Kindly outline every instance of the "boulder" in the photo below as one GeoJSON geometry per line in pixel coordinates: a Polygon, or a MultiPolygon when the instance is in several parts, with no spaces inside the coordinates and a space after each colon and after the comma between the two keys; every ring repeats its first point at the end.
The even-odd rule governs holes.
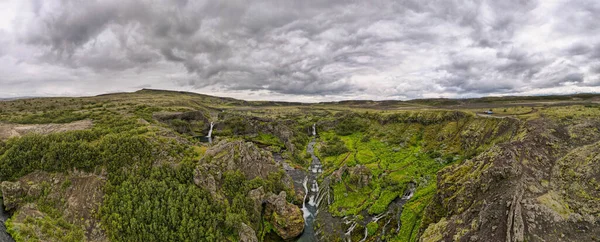
{"type": "Polygon", "coordinates": [[[266,200],[265,216],[272,225],[279,236],[285,240],[294,238],[300,235],[304,229],[304,217],[300,208],[286,201],[286,194],[283,190],[279,195],[269,194],[266,200]]]}
{"type": "Polygon", "coordinates": [[[6,210],[11,210],[17,208],[23,197],[27,194],[27,190],[24,188],[20,182],[13,182],[5,181],[0,184],[0,188],[2,192],[3,199],[4,205],[6,210]]]}
{"type": "Polygon", "coordinates": [[[363,165],[359,165],[350,169],[350,174],[352,183],[354,183],[360,188],[367,186],[368,186],[369,182],[371,181],[372,175],[371,171],[365,166],[363,165]]]}
{"type": "Polygon", "coordinates": [[[201,187],[207,189],[210,193],[214,195],[216,192],[216,181],[213,175],[209,173],[207,169],[203,166],[198,166],[194,171],[194,183],[199,187],[201,187]]]}
{"type": "Polygon", "coordinates": [[[240,242],[258,242],[258,239],[254,230],[249,226],[244,223],[241,223],[238,234],[239,236],[240,242]]]}
{"type": "Polygon", "coordinates": [[[204,168],[199,167],[197,173],[202,173],[203,176],[208,170],[211,173],[240,170],[245,175],[247,179],[252,179],[259,177],[263,179],[267,179],[270,173],[279,171],[279,165],[275,162],[271,153],[259,148],[251,142],[237,141],[222,141],[210,148],[200,162],[200,166],[204,166],[204,168]]]}
{"type": "Polygon", "coordinates": [[[265,194],[263,187],[262,186],[258,188],[253,190],[252,190],[248,193],[248,197],[254,202],[254,209],[256,214],[260,214],[262,210],[262,205],[265,194]]]}

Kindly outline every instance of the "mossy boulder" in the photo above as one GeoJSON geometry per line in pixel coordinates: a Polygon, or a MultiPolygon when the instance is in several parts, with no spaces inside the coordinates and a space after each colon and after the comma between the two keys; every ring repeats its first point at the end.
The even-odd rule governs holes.
{"type": "Polygon", "coordinates": [[[305,223],[303,215],[300,208],[286,201],[286,192],[282,192],[278,195],[271,194],[266,198],[265,216],[269,222],[273,225],[276,233],[285,240],[291,239],[297,237],[303,232],[305,223]]]}

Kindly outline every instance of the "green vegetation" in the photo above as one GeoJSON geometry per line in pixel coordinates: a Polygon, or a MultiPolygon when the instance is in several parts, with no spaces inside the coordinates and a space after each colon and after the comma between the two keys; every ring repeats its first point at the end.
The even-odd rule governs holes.
{"type": "Polygon", "coordinates": [[[349,151],[345,144],[344,143],[338,136],[334,136],[334,137],[327,141],[320,149],[320,154],[326,157],[335,156],[337,156],[348,152],[349,151]]]}
{"type": "Polygon", "coordinates": [[[50,241],[56,241],[75,242],[84,240],[84,230],[69,223],[62,218],[57,218],[47,215],[38,217],[28,216],[25,219],[23,223],[14,223],[11,218],[5,223],[8,225],[7,230],[10,234],[12,234],[15,241],[37,241],[41,240],[50,241]],[[36,234],[36,229],[40,229],[39,233],[43,234],[43,237],[39,238],[36,234]]]}
{"type": "Polygon", "coordinates": [[[188,169],[178,170],[167,167],[152,169],[150,177],[142,177],[128,176],[122,183],[108,186],[115,186],[105,199],[101,212],[103,221],[112,241],[197,241],[202,239],[215,240],[222,237],[233,229],[230,225],[224,230],[225,220],[235,215],[225,213],[226,207],[217,201],[213,200],[208,192],[198,188],[190,182],[191,173],[188,169]]]}
{"type": "MultiPolygon", "coordinates": [[[[262,186],[266,194],[286,191],[288,203],[302,204],[301,197],[294,192],[291,180],[279,166],[269,174],[250,179],[229,160],[207,166],[216,172],[196,174],[199,163],[218,159],[228,154],[215,154],[214,147],[221,142],[251,142],[269,159],[274,156],[300,170],[305,170],[312,159],[306,151],[313,123],[317,125],[315,152],[324,166],[319,182],[329,179],[329,187],[319,187],[333,197],[325,210],[337,219],[345,217],[365,225],[369,239],[379,236],[388,217],[372,223],[371,217],[393,211],[395,201],[414,185],[415,193],[403,206],[399,233],[386,233],[382,239],[388,241],[417,241],[421,238],[441,239],[446,227],[456,222],[446,215],[464,212],[476,202],[459,195],[469,192],[466,187],[481,178],[503,152],[499,144],[524,141],[534,133],[525,123],[544,118],[569,127],[544,133],[540,137],[566,137],[590,146],[559,161],[552,178],[526,187],[536,193],[537,202],[555,211],[566,219],[571,213],[596,214],[598,182],[591,179],[598,171],[590,168],[597,154],[598,127],[594,122],[600,118],[599,105],[585,101],[595,97],[579,96],[576,105],[553,106],[550,98],[523,98],[535,103],[523,104],[517,97],[454,100],[439,99],[383,102],[362,101],[310,104],[263,102],[251,102],[186,93],[151,90],[145,90],[134,93],[82,98],[45,98],[0,102],[0,181],[18,181],[42,187],[40,194],[24,189],[15,213],[7,223],[8,230],[17,241],[89,241],[90,231],[101,230],[100,235],[111,241],[237,241],[240,223],[248,224],[262,240],[276,234],[277,226],[264,219],[248,193],[262,186]],[[99,195],[95,208],[72,213],[68,198],[89,195],[88,181],[82,181],[87,174],[96,178],[99,195]],[[23,127],[44,129],[43,124],[71,124],[74,120],[94,124],[82,130],[56,129],[24,131],[23,127]],[[211,122],[215,122],[213,144],[203,143],[196,136],[204,136],[211,122]],[[475,114],[493,108],[496,117],[481,117],[475,114]],[[215,176],[203,185],[194,180],[209,175],[215,176]],[[569,196],[549,190],[557,187],[568,192],[569,196]],[[583,206],[582,199],[596,205],[583,206]],[[44,171],[49,177],[35,173],[44,171]],[[443,190],[445,196],[435,196],[443,190]]],[[[560,147],[552,138],[540,140],[549,147],[560,147]]],[[[518,157],[523,164],[538,164],[540,160],[518,157]]],[[[233,160],[241,162],[240,155],[251,155],[237,151],[232,154],[233,160]]],[[[459,227],[456,239],[470,232],[459,227]]]]}
{"type": "Polygon", "coordinates": [[[367,233],[370,237],[371,236],[375,235],[377,231],[379,228],[379,227],[378,223],[374,222],[371,222],[367,224],[367,233]]]}

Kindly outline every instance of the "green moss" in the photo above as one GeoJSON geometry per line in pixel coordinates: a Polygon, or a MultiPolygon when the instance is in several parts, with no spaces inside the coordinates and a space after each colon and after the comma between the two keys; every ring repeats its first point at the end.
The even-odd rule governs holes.
{"type": "Polygon", "coordinates": [[[284,147],[284,145],[282,141],[277,137],[271,134],[263,133],[259,133],[258,135],[249,139],[252,141],[260,144],[272,146],[282,148],[280,147],[284,147]]]}
{"type": "Polygon", "coordinates": [[[398,196],[398,192],[396,191],[389,190],[386,190],[382,191],[378,198],[369,209],[369,214],[378,214],[382,213],[386,211],[389,204],[390,203],[398,196]]]}
{"type": "Polygon", "coordinates": [[[567,219],[572,212],[569,208],[568,204],[563,201],[558,194],[557,194],[553,191],[550,192],[539,197],[537,199],[540,203],[551,209],[565,219],[567,219]]]}
{"type": "Polygon", "coordinates": [[[427,242],[435,242],[442,241],[444,232],[448,224],[448,223],[444,217],[440,221],[434,224],[429,225],[425,231],[424,232],[420,239],[420,241],[427,242]]]}
{"type": "Polygon", "coordinates": [[[428,186],[417,190],[413,197],[404,205],[403,210],[401,216],[401,223],[402,225],[398,234],[397,239],[400,241],[416,241],[417,239],[418,232],[422,224],[424,213],[425,208],[429,205],[431,200],[435,193],[436,188],[434,183],[430,183],[428,186]]]}
{"type": "Polygon", "coordinates": [[[372,236],[376,234],[376,233],[379,228],[379,226],[377,222],[371,222],[367,224],[367,232],[368,236],[372,236]]]}

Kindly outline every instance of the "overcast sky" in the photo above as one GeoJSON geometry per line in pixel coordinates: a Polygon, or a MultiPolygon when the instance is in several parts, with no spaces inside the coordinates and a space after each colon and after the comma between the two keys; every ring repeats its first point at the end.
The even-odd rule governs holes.
{"type": "Polygon", "coordinates": [[[349,99],[404,99],[438,97],[466,97],[509,94],[528,95],[586,92],[600,92],[600,0],[543,0],[538,1],[518,0],[461,1],[455,0],[358,0],[244,0],[0,0],[0,97],[37,96],[78,96],[152,88],[190,91],[253,100],[315,101],[349,99]]]}

